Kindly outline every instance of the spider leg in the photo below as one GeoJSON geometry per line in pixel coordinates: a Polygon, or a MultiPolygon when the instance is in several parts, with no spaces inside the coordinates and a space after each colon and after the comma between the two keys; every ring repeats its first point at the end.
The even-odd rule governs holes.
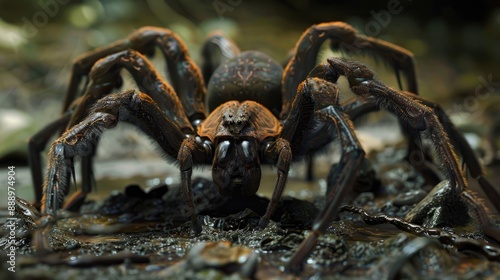
{"type": "MultiPolygon", "coordinates": [[[[60,131],[64,131],[71,119],[73,110],[71,109],[63,115],[63,116],[49,124],[29,139],[28,144],[29,154],[28,152],[28,157],[35,197],[33,204],[35,207],[39,208],[41,203],[43,186],[43,181],[41,155],[51,137],[55,135],[60,131]]],[[[78,191],[69,199],[63,208],[72,211],[77,210],[83,201],[81,198],[91,191],[92,182],[92,160],[93,154],[90,155],[82,156],[81,168],[82,170],[82,189],[78,191]]],[[[80,100],[76,100],[75,103],[78,104],[80,100]]]]}
{"type": "Polygon", "coordinates": [[[355,134],[353,123],[344,112],[341,106],[338,105],[338,89],[335,84],[318,77],[309,77],[302,87],[311,92],[315,102],[315,112],[313,118],[314,123],[320,123],[326,127],[329,135],[328,139],[332,139],[337,136],[340,140],[343,151],[339,162],[331,177],[335,179],[330,181],[333,185],[328,187],[330,193],[327,193],[325,206],[315,219],[312,230],[300,246],[288,263],[286,267],[286,271],[298,274],[302,271],[304,262],[315,247],[318,239],[325,231],[328,226],[338,213],[342,202],[348,191],[352,186],[365,155],[364,151],[355,134]]]}
{"type": "MultiPolygon", "coordinates": [[[[97,61],[92,68],[89,74],[90,82],[85,93],[81,98],[82,100],[76,108],[70,122],[68,124],[67,129],[80,122],[97,100],[110,93],[113,87],[113,81],[121,78],[120,71],[125,68],[133,77],[140,91],[149,95],[162,110],[165,115],[176,123],[179,128],[186,134],[194,134],[194,130],[183,110],[180,100],[172,87],[164,80],[160,76],[145,56],[133,50],[126,50],[108,56],[97,61]]],[[[67,205],[76,208],[83,200],[93,184],[92,177],[92,164],[93,154],[82,156],[82,193],[77,194],[69,199],[67,205]]],[[[95,145],[98,145],[97,140],[95,145]]]]}
{"type": "MultiPolygon", "coordinates": [[[[98,101],[91,112],[84,120],[67,131],[52,144],[49,154],[50,159],[48,167],[48,174],[44,186],[41,211],[43,216],[41,220],[44,225],[35,236],[35,248],[44,251],[49,250],[45,226],[52,224],[67,192],[69,184],[74,157],[88,155],[95,149],[95,143],[105,130],[115,127],[119,121],[132,123],[157,142],[159,146],[164,152],[167,159],[179,161],[181,168],[183,184],[190,186],[190,179],[184,176],[185,171],[189,169],[193,163],[203,163],[209,161],[211,149],[198,140],[184,134],[174,121],[163,113],[151,97],[143,93],[137,93],[132,90],[106,96],[98,101]],[[179,156],[187,150],[194,152],[189,161],[179,156]],[[191,145],[186,148],[187,143],[191,145]]],[[[187,194],[186,198],[190,204],[194,205],[192,195],[187,194]]]]}
{"type": "Polygon", "coordinates": [[[205,85],[207,85],[214,71],[222,64],[232,58],[237,56],[240,52],[238,46],[232,41],[228,38],[224,36],[221,32],[215,32],[209,35],[202,47],[202,56],[203,62],[201,67],[205,85]]]}
{"type": "Polygon", "coordinates": [[[181,144],[184,139],[185,135],[174,122],[165,115],[148,95],[131,91],[109,95],[99,100],[90,114],[84,120],[67,131],[52,144],[50,151],[50,159],[48,171],[49,177],[45,180],[44,191],[44,197],[42,203],[42,210],[43,214],[55,215],[55,211],[59,208],[69,184],[71,162],[74,157],[90,154],[95,147],[95,142],[106,129],[111,129],[120,121],[129,122],[137,126],[157,142],[167,155],[174,159],[181,144]]]}
{"type": "MultiPolygon", "coordinates": [[[[120,71],[124,69],[128,70],[135,80],[140,90],[150,96],[169,118],[176,122],[183,132],[189,134],[194,134],[194,130],[183,110],[182,106],[177,95],[170,85],[163,80],[144,56],[137,52],[132,50],[127,50],[108,56],[97,61],[89,73],[90,83],[87,87],[84,95],[77,99],[61,119],[50,125],[41,132],[34,136],[30,142],[30,155],[33,181],[36,195],[36,200],[40,202],[41,196],[42,176],[40,170],[40,153],[45,147],[50,137],[55,134],[59,128],[64,127],[68,130],[76,124],[83,120],[89,110],[97,101],[111,92],[117,80],[121,80],[120,71]]],[[[68,201],[67,207],[75,209],[85,196],[85,194],[89,193],[93,184],[92,169],[92,162],[93,154],[82,156],[82,189],[81,193],[68,201]]],[[[97,147],[97,140],[95,144],[97,147]]]]}
{"type": "MultiPolygon", "coordinates": [[[[500,205],[494,202],[500,201],[500,192],[484,177],[485,172],[478,158],[463,135],[455,126],[441,106],[422,97],[408,92],[402,92],[426,106],[430,108],[437,117],[439,121],[448,135],[453,146],[460,154],[472,178],[476,179],[488,198],[499,212],[500,210],[500,205]]],[[[369,97],[362,100],[355,100],[342,105],[353,121],[357,118],[368,113],[379,110],[375,97],[369,97]]],[[[436,174],[433,167],[426,161],[421,161],[416,167],[429,181],[437,183],[441,181],[440,176],[436,174]]]]}
{"type": "MultiPolygon", "coordinates": [[[[293,100],[297,87],[307,76],[311,70],[315,67],[318,54],[322,45],[326,40],[330,39],[330,48],[333,50],[340,50],[348,54],[364,53],[368,53],[380,58],[394,69],[396,75],[401,88],[400,75],[401,71],[405,77],[407,82],[407,90],[417,94],[417,83],[415,65],[412,53],[405,49],[398,46],[382,40],[360,34],[351,26],[343,22],[328,22],[312,26],[303,33],[295,46],[292,57],[285,68],[282,81],[282,91],[283,103],[280,119],[285,119],[290,110],[291,103],[293,100]]],[[[420,147],[419,137],[412,131],[403,126],[404,131],[407,137],[411,139],[408,143],[408,155],[413,154],[423,154],[420,147]]],[[[314,152],[306,157],[307,170],[306,179],[311,181],[313,177],[313,168],[314,152]]]]}
{"type": "Polygon", "coordinates": [[[172,85],[178,95],[186,114],[192,123],[199,123],[199,120],[205,118],[204,100],[205,88],[200,71],[189,55],[186,47],[184,43],[175,33],[168,29],[147,26],[139,29],[129,35],[126,39],[117,41],[108,45],[88,52],[81,55],[74,60],[73,65],[70,82],[63,106],[63,112],[66,112],[70,105],[79,94],[78,88],[81,82],[83,77],[87,76],[92,67],[99,59],[128,49],[132,49],[149,56],[153,55],[156,47],[158,47],[165,57],[172,85]]]}
{"type": "Polygon", "coordinates": [[[420,101],[423,104],[433,109],[434,112],[448,134],[453,145],[460,153],[464,161],[471,176],[476,179],[488,198],[492,203],[496,210],[500,212],[500,205],[496,202],[500,201],[500,191],[498,190],[484,177],[485,173],[481,164],[478,158],[463,135],[454,125],[441,106],[422,97],[418,96],[412,95],[415,99],[420,101]]]}
{"type": "MultiPolygon", "coordinates": [[[[389,88],[373,78],[373,74],[365,65],[336,58],[328,60],[328,64],[320,65],[310,72],[310,76],[315,76],[327,81],[336,82],[340,75],[347,76],[352,92],[361,97],[375,99],[375,106],[383,108],[396,115],[416,131],[427,130],[449,178],[453,194],[452,200],[456,206],[467,186],[467,183],[461,169],[456,155],[441,121],[431,108],[412,96],[389,88]]],[[[335,170],[333,176],[337,180],[333,180],[335,185],[327,196],[327,205],[317,217],[312,230],[308,237],[304,241],[286,266],[286,270],[297,274],[301,272],[303,263],[315,246],[319,237],[339,211],[339,203],[344,196],[345,192],[351,184],[362,159],[363,151],[356,140],[351,121],[348,116],[331,111],[329,115],[335,123],[343,147],[347,147],[343,154],[339,165],[343,170],[335,170]],[[344,157],[349,157],[349,151],[353,150],[357,152],[352,154],[350,160],[345,160],[344,157]],[[342,122],[346,124],[341,127],[342,122]]],[[[332,91],[326,90],[326,85],[334,85],[325,81],[317,92],[321,94],[332,91]]],[[[374,110],[373,105],[364,106],[364,110],[374,110]]],[[[482,206],[476,203],[472,205],[482,211],[482,206]]],[[[329,106],[330,110],[337,109],[337,106],[329,106]]],[[[337,100],[334,100],[331,104],[336,104],[337,100]]],[[[331,96],[338,98],[335,94],[331,96]]]]}
{"type": "Polygon", "coordinates": [[[412,53],[407,50],[388,42],[359,34],[353,27],[343,22],[329,22],[312,26],[303,33],[298,41],[293,51],[294,55],[285,68],[282,83],[283,106],[281,115],[281,119],[285,119],[290,110],[293,99],[298,86],[308,75],[311,70],[317,65],[316,60],[322,43],[329,39],[331,40],[330,47],[335,50],[341,50],[349,54],[362,52],[367,53],[371,53],[376,56],[380,57],[395,69],[396,75],[401,71],[407,79],[407,87],[410,92],[417,93],[417,84],[415,70],[415,65],[412,53]]]}
{"type": "Polygon", "coordinates": [[[63,116],[47,125],[29,139],[28,144],[28,151],[29,149],[28,157],[31,173],[35,197],[33,205],[38,208],[42,198],[43,181],[42,168],[41,153],[45,148],[48,142],[52,136],[65,127],[69,121],[71,116],[69,113],[65,113],[63,116]]]}
{"type": "Polygon", "coordinates": [[[313,114],[314,110],[314,104],[311,92],[304,86],[300,86],[297,95],[292,105],[292,109],[284,125],[279,137],[274,141],[269,142],[264,148],[262,152],[263,162],[266,161],[276,165],[278,174],[273,193],[265,214],[260,220],[259,225],[262,229],[266,227],[280,200],[287,181],[290,164],[294,156],[299,154],[299,150],[306,133],[306,129],[313,114]]]}
{"type": "MultiPolygon", "coordinates": [[[[430,158],[424,153],[421,148],[413,151],[406,157],[410,159],[418,160],[418,164],[412,164],[420,173],[424,178],[427,183],[431,185],[436,185],[442,181],[442,177],[440,173],[432,163],[430,158]]],[[[380,109],[375,98],[371,97],[367,97],[362,100],[356,99],[351,100],[346,102],[342,106],[348,115],[351,120],[354,121],[360,117],[369,113],[381,110],[380,109]]],[[[403,92],[414,96],[416,99],[421,97],[412,94],[408,92],[403,92]]],[[[407,141],[411,141],[412,137],[408,137],[406,133],[407,141]]],[[[420,137],[418,132],[413,132],[416,136],[420,137]]],[[[448,130],[448,129],[442,121],[444,128],[448,130]]]]}
{"type": "Polygon", "coordinates": [[[460,193],[467,188],[467,183],[450,140],[440,121],[431,108],[423,104],[417,99],[388,87],[377,80],[373,78],[373,74],[367,67],[362,64],[338,58],[329,58],[327,64],[319,65],[317,69],[324,69],[319,71],[330,71],[334,77],[335,82],[340,75],[346,76],[349,82],[351,91],[358,96],[363,97],[373,96],[376,100],[378,106],[383,108],[395,115],[411,128],[416,131],[420,131],[427,130],[431,141],[433,142],[442,164],[456,193],[460,193]]]}
{"type": "Polygon", "coordinates": [[[149,95],[163,110],[165,114],[178,124],[182,131],[193,134],[194,130],[182,108],[181,102],[173,88],[156,72],[154,68],[145,56],[133,50],[125,50],[105,57],[96,62],[89,73],[90,83],[80,103],[76,108],[68,127],[71,127],[80,121],[85,115],[87,110],[98,100],[112,91],[112,82],[120,78],[120,71],[125,68],[133,77],[140,91],[149,95]]]}

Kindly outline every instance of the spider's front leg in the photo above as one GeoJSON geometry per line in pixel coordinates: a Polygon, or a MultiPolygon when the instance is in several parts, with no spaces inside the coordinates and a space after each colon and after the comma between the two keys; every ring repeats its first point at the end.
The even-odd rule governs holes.
{"type": "Polygon", "coordinates": [[[36,208],[39,208],[41,203],[43,182],[42,165],[41,151],[43,151],[51,137],[66,126],[70,120],[71,114],[66,112],[63,116],[47,125],[41,130],[31,137],[28,142],[28,158],[30,170],[35,196],[33,204],[36,208]]]}
{"type": "MultiPolygon", "coordinates": [[[[35,233],[34,240],[35,249],[40,252],[49,251],[50,247],[48,240],[48,235],[50,231],[50,225],[54,222],[57,213],[68,190],[73,167],[73,157],[78,156],[84,156],[92,153],[97,140],[105,130],[112,128],[120,121],[128,122],[136,126],[147,135],[156,141],[160,148],[164,151],[167,158],[173,161],[178,160],[181,167],[183,186],[191,187],[190,176],[184,176],[186,172],[190,175],[190,170],[193,163],[205,163],[211,159],[211,148],[208,143],[202,142],[193,136],[186,136],[177,125],[161,111],[152,98],[145,94],[132,91],[127,91],[121,93],[109,95],[99,100],[95,105],[89,116],[66,132],[52,144],[49,155],[50,159],[48,167],[48,174],[44,186],[41,211],[43,216],[40,223],[40,229],[35,233]]],[[[189,205],[194,205],[192,195],[184,188],[189,205]]],[[[195,218],[194,208],[190,214],[195,218]]]]}
{"type": "Polygon", "coordinates": [[[455,126],[449,117],[445,112],[441,106],[420,96],[413,95],[410,93],[406,93],[430,108],[431,108],[439,120],[449,137],[452,144],[460,154],[462,156],[463,160],[467,167],[466,171],[478,182],[481,188],[492,203],[496,210],[500,212],[500,204],[495,202],[500,201],[500,191],[491,184],[486,178],[484,169],[477,156],[464,136],[455,126]]]}
{"type": "Polygon", "coordinates": [[[450,182],[458,194],[465,190],[467,186],[467,182],[458,162],[458,158],[449,139],[447,134],[438,118],[432,109],[410,95],[404,94],[386,86],[382,83],[374,78],[373,73],[364,65],[359,63],[338,58],[329,58],[327,64],[319,65],[317,71],[327,71],[333,74],[332,80],[336,81],[340,75],[347,77],[351,89],[353,93],[362,98],[374,97],[378,106],[385,109],[396,116],[409,127],[416,131],[426,131],[438,154],[445,171],[449,178],[450,182]]]}
{"type": "MultiPolygon", "coordinates": [[[[122,79],[121,74],[122,69],[128,70],[133,77],[140,91],[149,95],[168,117],[173,120],[182,131],[188,134],[194,134],[193,128],[174,89],[164,80],[160,76],[144,55],[132,50],[126,50],[103,58],[96,62],[88,74],[90,81],[84,94],[76,100],[65,114],[59,119],[49,125],[30,139],[29,146],[30,150],[29,159],[36,196],[35,201],[39,204],[42,194],[42,179],[40,153],[45,147],[51,136],[66,127],[66,131],[84,119],[88,114],[90,109],[98,100],[111,93],[116,83],[122,79]]],[[[84,198],[86,193],[90,192],[92,183],[92,154],[82,157],[82,189],[77,200],[70,200],[76,204],[84,198]]]]}
{"type": "MultiPolygon", "coordinates": [[[[302,243],[297,251],[286,266],[286,271],[298,274],[302,271],[304,262],[315,247],[318,239],[325,231],[331,221],[335,218],[339,211],[342,201],[345,197],[348,191],[353,185],[358,171],[362,163],[365,153],[355,134],[353,123],[345,113],[342,108],[338,103],[338,89],[335,84],[318,77],[315,77],[313,72],[308,79],[299,86],[299,92],[303,92],[310,96],[311,100],[314,105],[314,113],[311,120],[304,127],[300,133],[300,138],[295,137],[297,147],[307,150],[311,147],[306,147],[300,142],[311,143],[307,141],[316,137],[305,133],[322,133],[327,130],[329,135],[322,135],[326,142],[330,141],[337,137],[339,138],[342,148],[342,154],[339,163],[329,176],[334,179],[328,182],[333,185],[327,187],[329,191],[326,196],[325,208],[319,213],[314,222],[312,230],[302,243]],[[317,130],[312,129],[323,126],[326,130],[321,129],[317,130]]],[[[285,123],[285,127],[290,123],[297,123],[300,117],[295,117],[296,108],[292,108],[291,114],[285,123]]]]}

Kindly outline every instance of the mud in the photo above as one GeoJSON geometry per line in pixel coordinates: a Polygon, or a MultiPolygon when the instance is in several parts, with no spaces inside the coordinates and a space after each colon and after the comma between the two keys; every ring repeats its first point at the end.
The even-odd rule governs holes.
{"type": "MultiPolygon", "coordinates": [[[[274,278],[303,279],[314,277],[325,279],[468,279],[489,278],[500,274],[499,260],[491,257],[498,249],[498,242],[478,232],[471,234],[458,228],[438,228],[454,242],[445,243],[443,238],[425,234],[408,224],[404,219],[432,189],[411,166],[400,160],[401,150],[387,149],[373,158],[368,168],[374,172],[361,172],[357,183],[370,186],[352,192],[346,202],[354,208],[345,208],[320,239],[314,251],[307,260],[304,271],[299,277],[283,272],[284,266],[307,235],[318,212],[323,206],[325,198],[316,193],[310,201],[287,197],[283,199],[267,228],[259,229],[257,225],[270,200],[261,196],[230,198],[219,196],[210,179],[198,177],[193,180],[196,207],[203,227],[202,233],[197,235],[191,232],[191,225],[186,217],[187,209],[181,196],[178,184],[159,184],[146,190],[144,186],[132,185],[106,196],[104,200],[87,200],[79,213],[61,211],[56,225],[51,229],[49,240],[54,251],[46,254],[38,254],[32,249],[31,234],[36,227],[33,221],[37,216],[36,210],[26,205],[17,214],[17,240],[16,275],[18,279],[80,279],[103,278],[142,279],[270,279],[274,278]],[[400,219],[401,227],[396,222],[391,224],[390,219],[400,219]],[[366,212],[364,216],[352,209],[357,208],[366,212]],[[386,220],[376,217],[383,214],[386,220]],[[491,255],[484,253],[489,248],[491,255]]],[[[6,251],[8,229],[4,224],[0,245],[6,251]]],[[[498,228],[498,215],[490,215],[492,226],[498,228]]],[[[7,264],[2,253],[2,265],[7,264]]]]}

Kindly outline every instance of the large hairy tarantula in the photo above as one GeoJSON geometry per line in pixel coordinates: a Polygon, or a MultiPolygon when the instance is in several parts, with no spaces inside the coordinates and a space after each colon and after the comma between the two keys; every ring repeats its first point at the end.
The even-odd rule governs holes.
{"type": "MultiPolygon", "coordinates": [[[[166,28],[144,27],[134,32],[126,39],[87,53],[76,59],[61,118],[53,122],[30,140],[30,155],[36,198],[41,201],[42,224],[51,224],[68,190],[73,170],[73,157],[82,157],[83,175],[82,189],[77,194],[84,197],[91,189],[91,160],[102,133],[122,121],[131,123],[156,142],[169,159],[178,163],[184,197],[187,202],[193,231],[200,232],[202,228],[194,209],[191,178],[193,166],[211,164],[214,183],[223,195],[248,195],[256,193],[260,184],[262,164],[276,165],[277,178],[268,209],[258,225],[265,228],[284,191],[291,163],[305,155],[309,155],[338,139],[342,147],[342,156],[333,173],[325,208],[320,212],[309,235],[289,263],[288,270],[298,271],[320,236],[337,214],[344,194],[351,187],[365,155],[354,131],[352,121],[359,116],[382,108],[397,116],[405,129],[409,144],[409,154],[420,151],[418,131],[426,130],[441,161],[442,168],[458,197],[467,187],[468,183],[461,168],[456,151],[460,152],[472,176],[480,182],[492,199],[500,200],[493,187],[484,179],[481,167],[468,145],[439,107],[417,95],[414,60],[410,52],[387,42],[358,34],[354,28],[342,22],[330,22],[312,26],[304,32],[294,48],[293,55],[284,69],[265,54],[255,51],[240,52],[234,43],[217,32],[209,37],[203,48],[204,63],[201,70],[191,59],[184,44],[176,34],[166,28]],[[408,91],[395,90],[381,83],[365,65],[341,58],[329,58],[326,63],[315,65],[320,47],[328,39],[332,50],[340,50],[347,53],[368,52],[386,61],[396,72],[404,74],[408,91]],[[171,85],[161,78],[144,55],[153,55],[157,46],[165,57],[171,85]],[[47,177],[41,190],[43,180],[40,167],[40,153],[52,135],[62,130],[62,135],[51,145],[47,177]],[[351,90],[359,98],[340,104],[339,90],[336,84],[340,76],[346,76],[351,90]],[[139,91],[131,90],[111,94],[111,90],[122,85],[121,69],[127,69],[136,81],[139,91]],[[83,77],[87,77],[82,91],[79,86],[83,77]]],[[[48,249],[47,237],[39,231],[38,249],[48,249]]],[[[77,203],[78,199],[71,199],[69,203],[77,203]]]]}

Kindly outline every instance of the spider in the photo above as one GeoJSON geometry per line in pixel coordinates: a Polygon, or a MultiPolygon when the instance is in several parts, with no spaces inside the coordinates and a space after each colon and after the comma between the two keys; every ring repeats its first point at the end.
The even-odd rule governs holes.
{"type": "Polygon", "coordinates": [[[397,116],[406,129],[409,140],[409,153],[419,151],[419,131],[427,130],[445,172],[458,197],[467,187],[467,181],[459,163],[455,148],[460,152],[471,173],[487,191],[491,199],[499,201],[500,197],[483,176],[483,170],[469,147],[439,106],[418,96],[413,56],[409,51],[387,42],[360,34],[351,26],[342,22],[329,22],[311,26],[305,31],[296,44],[291,58],[284,68],[263,53],[255,51],[241,52],[234,42],[218,33],[212,33],[202,48],[204,62],[201,69],[192,61],[182,40],[170,30],[156,27],[144,27],[134,32],[126,39],[84,54],[75,60],[68,90],[63,107],[63,115],[38,133],[30,141],[30,159],[37,200],[41,198],[42,228],[34,237],[37,250],[49,250],[46,225],[53,223],[67,193],[73,170],[73,159],[77,156],[82,158],[82,189],[65,207],[75,206],[91,189],[91,176],[92,158],[101,135],[121,122],[128,122],[136,126],[159,145],[168,160],[178,163],[183,195],[189,207],[189,215],[193,231],[198,234],[202,229],[196,213],[191,186],[192,168],[199,165],[211,165],[213,179],[220,193],[227,195],[253,195],[260,186],[261,164],[277,166],[277,179],[266,213],[260,218],[259,227],[265,228],[284,191],[291,163],[316,152],[337,139],[343,148],[339,164],[333,170],[325,207],[318,216],[310,233],[289,263],[287,270],[297,273],[318,239],[338,213],[342,199],[353,183],[365,155],[354,131],[353,120],[360,116],[381,108],[397,116]],[[327,62],[315,65],[320,47],[328,39],[331,49],[349,53],[368,52],[381,58],[394,68],[399,81],[399,73],[404,73],[409,91],[395,90],[376,80],[371,70],[363,64],[342,58],[329,58],[327,62]],[[171,85],[160,76],[144,55],[152,56],[157,46],[165,57],[171,85]],[[41,191],[42,179],[40,165],[40,154],[50,137],[59,131],[63,133],[50,147],[47,177],[41,191]],[[340,76],[346,77],[351,90],[358,98],[340,103],[337,82],[340,76]],[[119,93],[111,93],[112,89],[122,86],[121,69],[129,71],[136,82],[139,90],[126,90],[119,93]],[[83,90],[78,89],[83,82],[83,90]]]}

